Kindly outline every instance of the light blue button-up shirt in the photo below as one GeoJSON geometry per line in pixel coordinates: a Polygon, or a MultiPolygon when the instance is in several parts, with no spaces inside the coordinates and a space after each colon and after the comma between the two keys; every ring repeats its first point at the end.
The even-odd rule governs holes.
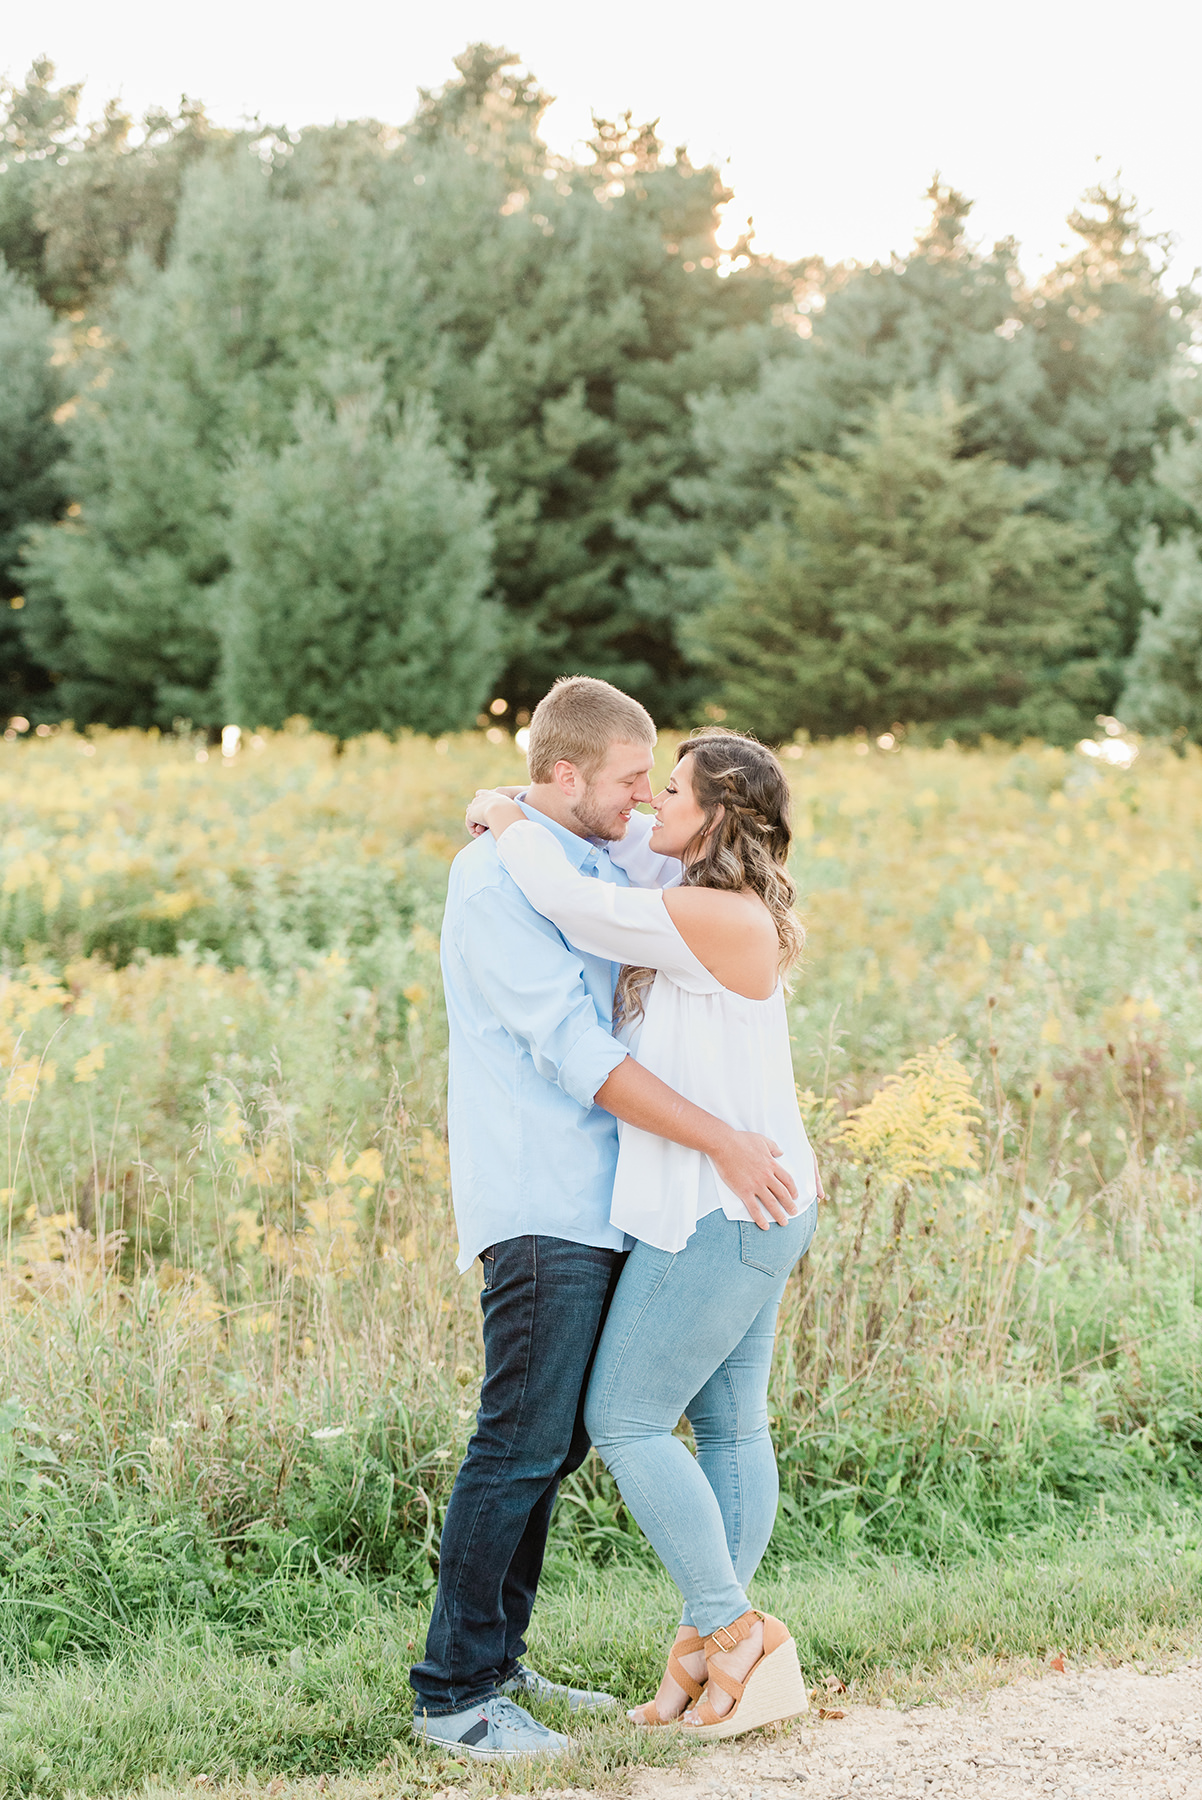
{"type": "MultiPolygon", "coordinates": [[[[488,832],[462,850],[452,864],[441,941],[441,958],[449,1027],[448,1127],[452,1190],[459,1237],[459,1270],[494,1242],[525,1235],[547,1235],[582,1244],[621,1250],[627,1239],[609,1220],[618,1147],[617,1120],[593,1104],[593,1096],[628,1053],[609,1031],[617,968],[606,960],[574,950],[552,924],[533,909],[498,859],[495,838],[488,832]]],[[[527,815],[555,834],[577,869],[625,887],[629,879],[603,848],[575,835],[531,807],[522,806],[527,815]]]]}

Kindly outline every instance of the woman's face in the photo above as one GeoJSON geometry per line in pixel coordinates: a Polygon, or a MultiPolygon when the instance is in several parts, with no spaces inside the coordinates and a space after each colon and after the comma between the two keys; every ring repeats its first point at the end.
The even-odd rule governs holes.
{"type": "Polygon", "coordinates": [[[691,754],[686,754],[678,762],[663,791],[655,796],[652,803],[656,822],[649,839],[650,846],[657,854],[681,858],[705,827],[705,815],[694,794],[692,778],[693,760],[691,754]]]}

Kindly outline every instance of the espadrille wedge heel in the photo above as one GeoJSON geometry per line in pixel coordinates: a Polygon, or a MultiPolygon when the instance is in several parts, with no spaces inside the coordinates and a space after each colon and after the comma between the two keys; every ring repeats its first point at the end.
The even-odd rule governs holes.
{"type": "Polygon", "coordinates": [[[693,1721],[683,1722],[680,1729],[699,1739],[712,1740],[733,1737],[756,1728],[804,1713],[808,1708],[808,1694],[799,1664],[795,1642],[782,1621],[753,1610],[704,1639],[709,1689],[720,1688],[732,1698],[734,1705],[720,1717],[707,1698],[693,1709],[693,1721]],[[750,1635],[756,1621],[762,1621],[764,1634],[762,1654],[742,1682],[723,1672],[713,1660],[718,1655],[730,1652],[750,1635]]]}
{"type": "MultiPolygon", "coordinates": [[[[703,1652],[705,1641],[695,1633],[691,1638],[676,1641],[668,1654],[667,1673],[688,1696],[694,1706],[701,1698],[704,1687],[690,1676],[681,1663],[679,1657],[703,1652]]],[[[665,1721],[659,1716],[656,1701],[652,1700],[631,1710],[626,1715],[635,1723],[648,1727],[660,1727],[679,1724],[679,1716],[665,1721]]]]}

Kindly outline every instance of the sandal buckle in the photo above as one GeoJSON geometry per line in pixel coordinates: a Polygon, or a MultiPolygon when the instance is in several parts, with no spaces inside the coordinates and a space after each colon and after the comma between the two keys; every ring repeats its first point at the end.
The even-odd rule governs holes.
{"type": "Polygon", "coordinates": [[[721,1627],[708,1635],[718,1646],[719,1651],[730,1654],[737,1646],[739,1640],[729,1628],[721,1627]],[[724,1636],[730,1640],[726,1645],[720,1641],[724,1636]]]}

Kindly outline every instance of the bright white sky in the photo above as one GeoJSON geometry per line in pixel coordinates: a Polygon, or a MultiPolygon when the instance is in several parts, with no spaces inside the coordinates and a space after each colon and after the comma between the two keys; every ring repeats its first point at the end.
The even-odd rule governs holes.
{"type": "Polygon", "coordinates": [[[400,123],[411,111],[417,86],[436,87],[452,75],[451,58],[477,38],[513,48],[557,99],[545,129],[554,148],[568,150],[589,131],[589,111],[661,118],[662,136],[724,166],[736,194],[730,221],[754,215],[758,244],[786,256],[870,259],[906,248],[924,214],[922,193],[934,171],[976,199],[975,236],[1018,236],[1029,273],[1054,263],[1066,238],[1064,216],[1087,184],[1118,169],[1149,215],[1150,229],[1177,234],[1174,276],[1184,281],[1202,261],[1202,171],[1198,156],[1202,7],[1194,0],[1014,0],[996,7],[977,0],[776,0],[642,0],[627,13],[547,0],[343,0],[325,6],[302,0],[208,0],[185,6],[154,0],[60,0],[44,9],[7,0],[0,52],[7,75],[20,77],[36,52],[52,56],[63,80],[86,79],[85,113],[117,92],[134,111],[189,93],[223,123],[251,115],[291,126],[369,115],[400,123]]]}

